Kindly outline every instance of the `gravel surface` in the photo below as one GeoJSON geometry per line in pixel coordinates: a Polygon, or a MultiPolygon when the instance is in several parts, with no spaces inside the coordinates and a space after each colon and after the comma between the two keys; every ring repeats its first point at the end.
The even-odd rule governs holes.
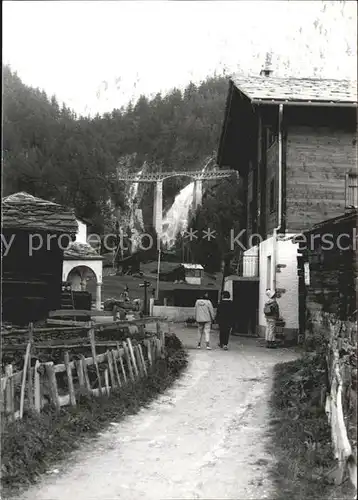
{"type": "MultiPolygon", "coordinates": [[[[268,470],[273,459],[266,451],[268,408],[272,371],[274,364],[295,359],[296,355],[291,349],[269,350],[259,345],[256,339],[244,339],[240,337],[232,337],[229,351],[223,351],[216,347],[211,351],[190,349],[195,346],[195,330],[175,327],[176,332],[190,350],[189,366],[180,379],[164,394],[136,415],[128,417],[120,423],[113,422],[96,440],[86,443],[64,463],[51,470],[40,482],[25,493],[20,500],[61,500],[172,499],[242,499],[273,498],[273,489],[268,470]]],[[[212,345],[217,344],[217,333],[212,334],[212,345]]]]}

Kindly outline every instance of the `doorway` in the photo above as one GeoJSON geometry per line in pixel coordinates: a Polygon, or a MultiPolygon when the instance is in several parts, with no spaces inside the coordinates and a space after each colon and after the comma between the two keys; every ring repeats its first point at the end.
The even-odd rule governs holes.
{"type": "Polygon", "coordinates": [[[234,329],[234,333],[242,335],[253,336],[258,336],[258,315],[259,293],[259,280],[254,280],[242,279],[233,281],[233,295],[234,309],[236,312],[235,324],[234,329]]]}

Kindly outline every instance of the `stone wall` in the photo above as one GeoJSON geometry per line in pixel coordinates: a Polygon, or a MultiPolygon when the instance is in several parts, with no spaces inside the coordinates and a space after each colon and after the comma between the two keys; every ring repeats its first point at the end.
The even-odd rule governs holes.
{"type": "MultiPolygon", "coordinates": [[[[163,306],[153,305],[151,313],[153,317],[164,317],[171,321],[179,322],[183,322],[190,318],[195,318],[195,307],[185,307],[167,306],[163,306]]],[[[214,309],[214,310],[216,314],[216,309],[214,309]]]]}

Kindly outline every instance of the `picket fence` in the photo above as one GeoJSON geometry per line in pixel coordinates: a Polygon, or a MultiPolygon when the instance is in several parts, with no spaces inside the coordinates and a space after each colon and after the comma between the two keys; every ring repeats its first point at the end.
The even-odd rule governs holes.
{"type": "MultiPolygon", "coordinates": [[[[75,407],[78,403],[78,394],[87,394],[98,396],[102,394],[110,396],[111,391],[147,376],[156,360],[165,356],[165,335],[157,321],[156,332],[145,336],[141,341],[135,341],[128,336],[125,340],[114,342],[95,342],[95,329],[91,323],[88,328],[88,337],[92,355],[88,358],[78,354],[75,360],[70,361],[70,354],[69,350],[64,351],[63,363],[57,364],[50,362],[41,363],[37,359],[35,365],[31,367],[31,353],[33,349],[66,347],[70,349],[71,345],[64,346],[36,344],[33,339],[34,330],[30,326],[29,340],[26,346],[23,370],[14,372],[12,363],[5,366],[5,373],[1,378],[1,412],[6,422],[22,419],[26,408],[40,412],[49,402],[59,411],[61,407],[70,405],[75,407]],[[102,354],[95,354],[98,346],[107,346],[107,351],[102,354]],[[58,383],[58,377],[62,379],[62,385],[58,383]],[[89,367],[95,367],[90,372],[89,367]],[[63,394],[65,386],[67,393],[63,394]]],[[[154,318],[148,321],[153,322],[154,318]]]]}
{"type": "Polygon", "coordinates": [[[356,412],[356,392],[351,385],[351,368],[340,354],[342,347],[346,347],[345,352],[349,352],[349,349],[356,349],[356,343],[354,325],[348,326],[340,322],[330,325],[328,349],[326,359],[330,389],[327,395],[325,409],[331,429],[331,434],[335,457],[338,461],[338,465],[335,480],[337,484],[342,484],[347,470],[351,482],[357,491],[357,463],[356,450],[353,449],[349,439],[346,425],[347,419],[344,413],[344,399],[348,400],[349,407],[356,412]],[[342,333],[342,330],[348,328],[346,334],[342,333]]]}

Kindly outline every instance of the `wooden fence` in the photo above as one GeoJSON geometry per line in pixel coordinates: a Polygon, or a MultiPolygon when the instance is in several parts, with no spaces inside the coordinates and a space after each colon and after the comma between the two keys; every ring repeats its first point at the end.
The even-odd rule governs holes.
{"type": "MultiPolygon", "coordinates": [[[[165,335],[161,328],[159,320],[155,318],[114,323],[96,326],[92,323],[80,326],[81,332],[85,331],[87,339],[61,340],[47,342],[43,340],[37,343],[35,336],[39,335],[54,334],[54,328],[44,328],[34,329],[30,324],[28,334],[28,342],[7,343],[8,350],[25,350],[23,369],[15,372],[13,364],[7,364],[1,379],[1,412],[7,422],[22,418],[27,407],[40,412],[48,403],[52,403],[57,410],[66,405],[76,406],[79,394],[87,393],[97,396],[101,394],[109,395],[112,390],[146,376],[157,359],[164,356],[165,342],[165,335]],[[116,327],[121,328],[135,325],[141,334],[141,338],[137,340],[128,336],[124,339],[109,341],[96,340],[104,330],[116,327]],[[32,359],[32,353],[43,349],[48,350],[54,349],[63,351],[63,363],[56,364],[52,361],[42,363],[37,359],[32,359]],[[82,354],[75,355],[70,349],[86,347],[92,356],[86,357],[82,354]],[[145,324],[156,322],[156,332],[147,334],[144,330],[145,324]],[[107,351],[98,355],[95,349],[99,347],[107,351]]],[[[55,327],[56,333],[61,334],[74,332],[78,335],[78,326],[76,327],[55,327]]],[[[25,330],[13,330],[2,336],[12,338],[25,334],[25,330]]]]}
{"type": "Polygon", "coordinates": [[[356,341],[354,338],[356,334],[355,325],[348,325],[340,321],[330,325],[328,350],[326,359],[328,371],[330,390],[326,398],[326,412],[330,424],[332,440],[335,457],[338,462],[338,466],[335,480],[337,484],[342,484],[347,470],[351,482],[357,491],[357,468],[356,449],[354,450],[347,431],[347,427],[349,420],[347,413],[350,411],[355,413],[355,420],[357,408],[356,383],[352,374],[354,369],[350,363],[350,353],[356,351],[356,341]]]}

